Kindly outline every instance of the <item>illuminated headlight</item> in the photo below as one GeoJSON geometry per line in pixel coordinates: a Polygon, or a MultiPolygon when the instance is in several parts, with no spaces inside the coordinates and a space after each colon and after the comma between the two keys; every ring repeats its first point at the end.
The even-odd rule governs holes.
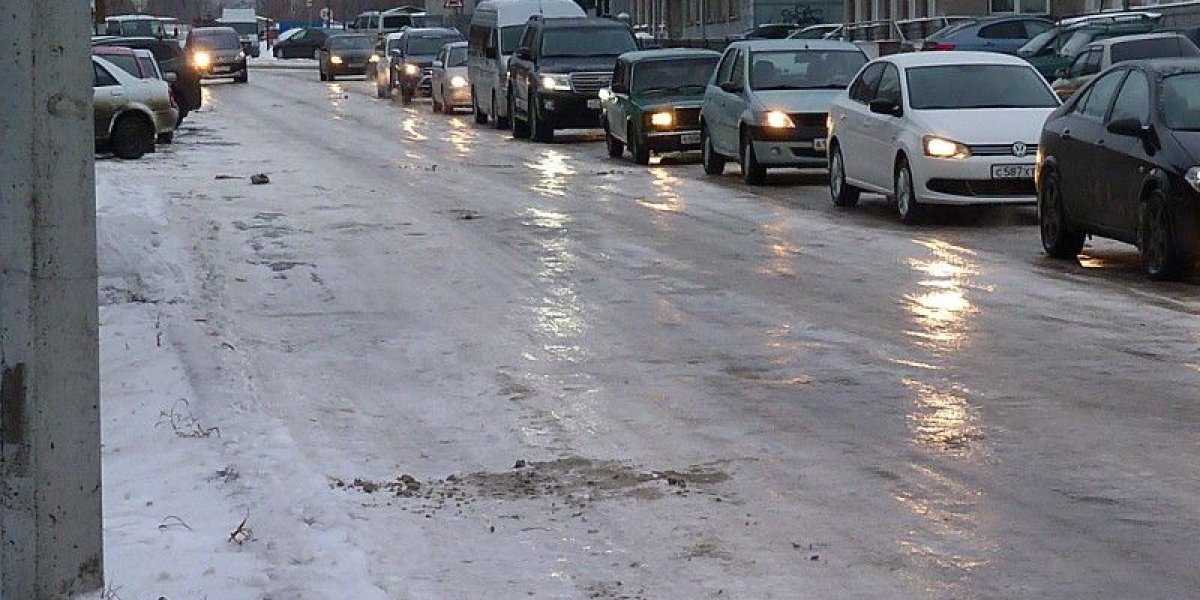
{"type": "Polygon", "coordinates": [[[453,88],[463,88],[467,86],[468,82],[466,78],[462,76],[457,75],[450,78],[450,86],[453,88]]]}
{"type": "Polygon", "coordinates": [[[246,55],[244,51],[239,51],[238,60],[242,60],[246,58],[246,55]]]}
{"type": "Polygon", "coordinates": [[[192,61],[194,66],[201,68],[205,68],[211,65],[211,55],[207,52],[196,52],[193,56],[192,61]]]}
{"type": "Polygon", "coordinates": [[[650,121],[653,126],[660,127],[670,127],[673,123],[674,120],[672,112],[656,112],[651,115],[650,121]]]}
{"type": "Polygon", "coordinates": [[[764,123],[766,127],[773,128],[794,128],[795,125],[791,118],[785,113],[780,111],[771,111],[765,114],[764,123]]]}
{"type": "Polygon", "coordinates": [[[380,61],[380,57],[377,55],[374,55],[374,54],[370,56],[369,61],[371,63],[377,63],[380,61]]]}
{"type": "Polygon", "coordinates": [[[416,75],[420,72],[420,68],[414,64],[404,64],[404,73],[411,76],[416,75]]]}
{"type": "Polygon", "coordinates": [[[343,63],[343,59],[341,57],[337,56],[331,56],[330,61],[332,64],[339,65],[343,63]]]}
{"type": "Polygon", "coordinates": [[[609,88],[601,88],[598,93],[599,97],[602,101],[607,101],[609,100],[614,96],[609,88]]]}
{"type": "Polygon", "coordinates": [[[938,158],[943,158],[964,159],[971,155],[970,149],[960,143],[933,136],[926,136],[923,141],[925,152],[927,156],[938,158]]]}
{"type": "Polygon", "coordinates": [[[1200,191],[1200,167],[1192,167],[1185,173],[1184,178],[1187,183],[1196,191],[1200,191]]]}
{"type": "Polygon", "coordinates": [[[562,74],[546,74],[541,77],[540,82],[542,88],[547,90],[562,91],[569,91],[572,89],[569,75],[562,74]]]}

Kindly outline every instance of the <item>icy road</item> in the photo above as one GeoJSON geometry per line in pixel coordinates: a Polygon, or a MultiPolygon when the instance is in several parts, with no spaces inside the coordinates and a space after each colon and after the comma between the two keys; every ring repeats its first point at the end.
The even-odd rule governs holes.
{"type": "Polygon", "coordinates": [[[644,167],[608,159],[596,133],[560,136],[558,143],[538,146],[456,117],[376,99],[369,81],[318,82],[314,71],[255,70],[248,86],[206,85],[207,108],[189,119],[175,144],[140,162],[100,161],[108,576],[122,598],[504,600],[508,599],[1193,598],[1200,596],[1200,332],[1196,283],[1151,284],[1138,275],[1134,248],[1098,241],[1077,266],[1042,257],[1032,210],[971,211],[912,228],[899,225],[881,197],[850,213],[832,209],[820,173],[773,175],[767,188],[744,188],[733,165],[723,178],[706,178],[694,159],[644,167]],[[268,173],[270,185],[250,185],[249,174],[268,173]]]}

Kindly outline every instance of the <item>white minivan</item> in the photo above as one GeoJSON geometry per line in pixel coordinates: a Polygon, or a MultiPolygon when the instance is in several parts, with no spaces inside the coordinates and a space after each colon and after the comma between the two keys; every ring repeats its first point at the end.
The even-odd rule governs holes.
{"type": "Polygon", "coordinates": [[[529,18],[534,15],[549,17],[586,17],[583,9],[573,0],[485,0],[476,6],[468,32],[468,78],[471,84],[472,100],[476,123],[485,124],[490,119],[499,128],[507,127],[509,119],[507,112],[507,61],[517,47],[529,18]]]}

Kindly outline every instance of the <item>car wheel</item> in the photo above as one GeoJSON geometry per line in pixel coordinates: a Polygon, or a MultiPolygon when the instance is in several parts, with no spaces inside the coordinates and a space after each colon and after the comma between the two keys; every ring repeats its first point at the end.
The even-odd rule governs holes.
{"type": "Polygon", "coordinates": [[[319,80],[323,82],[328,80],[325,72],[323,69],[319,68],[319,80]]]}
{"type": "Polygon", "coordinates": [[[512,125],[513,137],[517,139],[527,139],[530,135],[529,124],[527,120],[523,120],[518,117],[515,111],[515,101],[511,88],[507,94],[507,105],[512,125]]]}
{"type": "Polygon", "coordinates": [[[628,142],[630,152],[635,163],[641,165],[648,165],[650,158],[650,152],[645,143],[634,130],[632,123],[629,123],[626,129],[626,138],[628,142]]]}
{"type": "Polygon", "coordinates": [[[540,115],[538,109],[539,101],[536,95],[530,97],[527,111],[530,129],[530,136],[533,141],[538,142],[548,143],[553,141],[554,133],[553,129],[547,126],[540,115]]]}
{"type": "Polygon", "coordinates": [[[758,163],[751,139],[748,135],[743,135],[742,140],[741,163],[743,179],[746,184],[751,185],[761,185],[765,182],[766,169],[758,163]]]}
{"type": "Polygon", "coordinates": [[[436,95],[431,92],[431,96],[432,110],[433,112],[438,113],[442,112],[442,107],[439,103],[436,95]]]}
{"type": "Polygon", "coordinates": [[[831,195],[834,205],[841,207],[853,207],[857,205],[860,195],[860,190],[846,183],[846,175],[843,155],[839,145],[835,145],[831,154],[829,170],[831,195]]]}
{"type": "Polygon", "coordinates": [[[176,128],[179,128],[184,120],[188,115],[191,111],[181,109],[178,116],[176,124],[176,128]]]}
{"type": "Polygon", "coordinates": [[[145,119],[134,116],[126,116],[119,119],[115,125],[111,136],[113,153],[119,158],[129,160],[141,158],[144,154],[153,148],[155,141],[155,131],[145,119]]]}
{"type": "Polygon", "coordinates": [[[454,106],[446,101],[447,97],[447,92],[443,86],[441,89],[442,104],[441,102],[442,112],[445,114],[450,115],[454,113],[454,106]]]}
{"type": "Polygon", "coordinates": [[[619,158],[623,156],[624,150],[624,143],[613,136],[606,121],[604,127],[608,156],[611,158],[619,158]]]}
{"type": "Polygon", "coordinates": [[[493,124],[496,129],[504,130],[509,128],[509,117],[501,117],[498,110],[496,110],[497,104],[494,91],[492,92],[492,104],[494,112],[495,112],[493,124]]]}
{"type": "Polygon", "coordinates": [[[701,131],[702,139],[702,146],[703,164],[704,170],[707,175],[723,175],[726,164],[726,159],[717,153],[712,143],[711,137],[705,128],[701,131]]]}
{"type": "Polygon", "coordinates": [[[279,59],[281,58],[281,54],[280,50],[277,48],[273,50],[273,54],[274,58],[279,59]]]}
{"type": "Polygon", "coordinates": [[[478,106],[476,93],[474,88],[472,86],[472,108],[473,110],[475,123],[481,125],[486,124],[488,121],[487,115],[481,111],[480,107],[478,106]]]}
{"type": "Polygon", "coordinates": [[[410,105],[413,100],[413,94],[402,84],[400,87],[400,91],[402,104],[406,105],[410,105]]]}
{"type": "Polygon", "coordinates": [[[312,58],[314,59],[312,60],[320,60],[320,53],[319,49],[315,50],[314,50],[312,58]]]}
{"type": "Polygon", "coordinates": [[[1160,189],[1153,189],[1141,205],[1139,242],[1144,270],[1149,277],[1156,280],[1173,279],[1185,276],[1190,271],[1194,260],[1194,245],[1176,235],[1177,228],[1166,196],[1160,189]]]}
{"type": "Polygon", "coordinates": [[[174,139],[174,131],[162,133],[157,135],[156,142],[159,144],[169,145],[173,143],[174,139]]]}
{"type": "Polygon", "coordinates": [[[894,192],[898,213],[903,224],[914,224],[919,221],[921,207],[915,196],[911,168],[905,159],[901,158],[898,162],[894,177],[894,192]]]}
{"type": "Polygon", "coordinates": [[[244,84],[248,83],[248,66],[235,78],[235,82],[240,84],[244,84]]]}
{"type": "Polygon", "coordinates": [[[1066,217],[1063,205],[1061,184],[1058,174],[1052,170],[1047,170],[1043,175],[1038,197],[1038,216],[1041,239],[1044,250],[1050,257],[1073,259],[1081,252],[1085,239],[1085,234],[1072,229],[1066,217]]]}
{"type": "Polygon", "coordinates": [[[329,71],[326,76],[328,81],[336,81],[337,76],[333,71],[329,71]]]}

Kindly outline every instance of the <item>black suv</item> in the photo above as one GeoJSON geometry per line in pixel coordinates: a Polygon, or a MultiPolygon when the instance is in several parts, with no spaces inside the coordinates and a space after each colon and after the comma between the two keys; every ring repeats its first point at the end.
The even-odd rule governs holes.
{"type": "Polygon", "coordinates": [[[638,49],[629,26],[617,21],[599,18],[543,18],[535,15],[529,20],[520,43],[508,66],[508,105],[515,138],[531,137],[534,141],[552,141],[555,128],[600,128],[601,104],[598,91],[610,85],[617,58],[620,54],[638,49]]]}

